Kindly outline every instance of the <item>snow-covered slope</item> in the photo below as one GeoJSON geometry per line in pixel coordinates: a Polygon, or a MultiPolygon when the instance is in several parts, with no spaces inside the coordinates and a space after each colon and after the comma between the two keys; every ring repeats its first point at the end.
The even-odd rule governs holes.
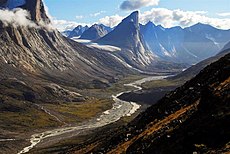
{"type": "Polygon", "coordinates": [[[81,39],[77,38],[72,38],[73,40],[79,43],[81,43],[85,45],[90,48],[102,50],[114,52],[119,51],[121,51],[121,48],[115,46],[109,45],[101,45],[97,43],[93,42],[90,40],[81,39]]]}

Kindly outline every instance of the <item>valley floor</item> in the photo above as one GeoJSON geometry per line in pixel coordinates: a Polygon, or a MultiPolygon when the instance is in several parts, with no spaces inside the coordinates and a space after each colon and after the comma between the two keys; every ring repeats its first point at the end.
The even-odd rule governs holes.
{"type": "MultiPolygon", "coordinates": [[[[16,153],[25,147],[21,153],[29,151],[36,146],[36,148],[44,148],[64,142],[80,134],[82,141],[87,140],[90,134],[97,131],[98,127],[102,127],[116,121],[124,115],[128,115],[128,117],[124,117],[116,123],[109,125],[108,127],[117,127],[126,124],[130,121],[139,113],[145,109],[148,105],[143,104],[140,110],[134,114],[135,110],[139,108],[138,105],[134,106],[134,111],[129,103],[123,106],[118,104],[114,106],[111,95],[117,94],[123,91],[130,91],[138,88],[134,86],[125,86],[123,85],[146,77],[142,75],[140,76],[130,76],[122,80],[106,89],[99,89],[83,90],[79,92],[89,98],[84,102],[73,103],[62,103],[54,104],[50,103],[42,104],[35,104],[27,102],[21,103],[29,108],[32,111],[24,115],[18,115],[12,112],[3,112],[0,121],[1,126],[0,129],[2,130],[0,136],[2,139],[0,140],[1,144],[0,149],[1,153],[16,153]],[[112,107],[119,109],[119,112],[109,113],[112,107]],[[9,118],[10,120],[6,126],[5,118],[9,118]],[[14,126],[18,128],[13,131],[12,122],[14,126]],[[37,127],[37,122],[41,123],[39,127],[37,127]],[[34,120],[34,116],[37,117],[35,123],[34,120]],[[27,138],[34,134],[31,139],[27,138]],[[34,124],[30,125],[32,121],[34,124]],[[30,141],[32,144],[28,145],[30,141]],[[126,109],[130,107],[130,110],[126,109]],[[104,114],[104,117],[100,116],[104,114]]],[[[123,103],[116,99],[115,102],[123,103]]],[[[79,140],[75,140],[79,144],[79,140]]]]}

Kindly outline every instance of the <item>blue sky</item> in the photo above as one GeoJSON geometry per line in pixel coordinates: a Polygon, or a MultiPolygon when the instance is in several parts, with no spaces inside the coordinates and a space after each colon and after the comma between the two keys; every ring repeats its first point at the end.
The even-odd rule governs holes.
{"type": "MultiPolygon", "coordinates": [[[[104,17],[108,16],[108,17],[116,15],[118,16],[113,18],[124,17],[128,15],[133,9],[125,10],[120,9],[120,5],[126,0],[65,0],[67,1],[59,0],[44,0],[49,9],[49,12],[56,21],[60,20],[72,23],[81,24],[79,23],[91,24],[101,22],[104,17]]],[[[199,11],[203,11],[197,13],[208,18],[204,21],[210,23],[214,24],[220,20],[211,21],[211,19],[230,19],[229,11],[230,5],[230,0],[138,0],[143,2],[143,6],[137,9],[142,13],[146,15],[147,11],[153,11],[156,17],[156,14],[160,16],[164,16],[165,20],[169,19],[164,14],[168,10],[173,11],[170,13],[174,14],[175,10],[180,10],[184,12],[178,14],[185,14],[185,16],[189,16],[185,13],[188,11],[192,12],[199,11]],[[148,5],[146,1],[159,1],[158,5],[148,5]],[[165,9],[164,11],[160,10],[153,10],[154,8],[158,8],[165,9]],[[226,13],[220,16],[219,13],[226,13]]],[[[166,21],[161,20],[154,18],[154,19],[148,19],[158,24],[161,24],[167,27],[173,26],[177,24],[179,25],[183,23],[181,26],[185,26],[191,24],[192,24],[198,20],[202,20],[201,17],[197,16],[198,19],[191,22],[191,21],[185,23],[180,20],[178,24],[176,21],[174,21],[171,23],[165,23],[166,21]]],[[[144,15],[143,15],[142,20],[144,23],[147,19],[145,19],[144,15]]],[[[110,25],[118,24],[116,23],[120,20],[116,19],[117,21],[110,25]]],[[[137,0],[127,0],[131,2],[134,1],[139,1],[137,0]]],[[[218,25],[221,29],[221,26],[226,29],[223,25],[218,25]]],[[[63,24],[63,28],[67,25],[63,24]]],[[[168,15],[171,16],[169,12],[168,11],[168,15]]]]}

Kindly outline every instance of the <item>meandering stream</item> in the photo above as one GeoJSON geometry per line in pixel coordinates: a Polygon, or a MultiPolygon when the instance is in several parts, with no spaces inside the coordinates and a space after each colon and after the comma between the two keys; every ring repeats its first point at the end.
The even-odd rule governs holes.
{"type": "MultiPolygon", "coordinates": [[[[35,134],[31,136],[30,141],[31,144],[18,153],[19,154],[27,153],[28,152],[37,145],[45,139],[58,136],[67,133],[74,132],[74,134],[76,130],[76,135],[80,133],[80,131],[94,128],[98,128],[115,122],[119,120],[121,118],[126,116],[130,116],[136,112],[141,106],[138,104],[133,102],[129,102],[121,100],[119,98],[122,94],[130,92],[131,91],[126,91],[116,95],[112,95],[114,102],[112,109],[106,111],[102,113],[102,115],[94,119],[93,119],[86,123],[81,125],[69,127],[58,128],[53,130],[47,131],[40,133],[35,134]]],[[[136,88],[136,90],[141,90],[141,84],[142,84],[148,81],[158,80],[161,79],[169,77],[167,76],[152,76],[154,77],[149,77],[133,82],[129,84],[125,84],[125,86],[128,86],[136,88]]]]}

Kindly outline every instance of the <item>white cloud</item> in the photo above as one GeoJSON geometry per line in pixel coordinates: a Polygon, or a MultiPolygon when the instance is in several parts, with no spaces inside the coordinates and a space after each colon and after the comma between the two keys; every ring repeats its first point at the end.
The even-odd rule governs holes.
{"type": "Polygon", "coordinates": [[[151,6],[155,6],[159,4],[159,0],[126,0],[120,5],[120,9],[125,10],[134,10],[138,9],[142,7],[151,6]]]}
{"type": "Polygon", "coordinates": [[[77,19],[83,19],[85,17],[81,15],[77,15],[76,18],[77,19]]]}
{"type": "Polygon", "coordinates": [[[225,12],[223,13],[218,13],[217,15],[221,16],[222,17],[230,17],[230,12],[225,12]]]}
{"type": "Polygon", "coordinates": [[[104,13],[105,13],[105,11],[101,11],[99,12],[97,12],[89,15],[92,17],[96,17],[104,13]]]}
{"type": "Polygon", "coordinates": [[[80,23],[73,21],[62,20],[58,20],[54,19],[56,20],[52,20],[52,23],[54,27],[58,29],[58,30],[62,32],[63,31],[67,30],[71,30],[78,26],[79,25],[81,25],[84,26],[88,24],[84,23],[80,23]]]}
{"type": "Polygon", "coordinates": [[[206,12],[202,11],[183,11],[178,9],[176,10],[171,10],[164,8],[153,8],[152,10],[144,12],[140,15],[140,22],[142,23],[146,23],[149,21],[151,21],[157,24],[161,24],[166,27],[170,27],[179,25],[183,27],[189,26],[195,24],[199,22],[206,24],[209,24],[215,27],[225,29],[229,29],[230,27],[230,19],[223,19],[207,17],[206,14],[206,12]]]}
{"type": "Polygon", "coordinates": [[[124,17],[120,16],[116,14],[116,15],[111,16],[107,16],[103,18],[99,19],[99,23],[106,25],[106,26],[113,27],[120,23],[124,17]]]}
{"type": "Polygon", "coordinates": [[[30,13],[29,15],[28,11],[21,9],[15,9],[11,11],[9,10],[0,10],[0,19],[6,26],[11,25],[18,27],[17,26],[33,27],[37,27],[37,26],[34,22],[30,20],[30,13]]]}
{"type": "MultiPolygon", "coordinates": [[[[51,16],[52,25],[60,31],[71,30],[78,26],[78,25],[82,25],[83,26],[87,25],[89,26],[93,24],[86,23],[82,23],[74,21],[63,20],[59,20],[52,17],[51,16]]],[[[96,17],[106,12],[104,11],[99,11],[101,12],[97,12],[89,15],[89,17],[96,17]]],[[[77,14],[76,19],[82,19],[87,17],[82,15],[78,15],[77,14]]]]}
{"type": "MultiPolygon", "coordinates": [[[[150,21],[154,22],[156,24],[160,24],[165,27],[167,28],[180,25],[178,26],[186,27],[190,26],[199,22],[201,23],[208,24],[221,29],[230,29],[230,19],[228,18],[223,19],[219,18],[212,18],[207,16],[207,12],[203,11],[185,11],[177,9],[178,10],[171,10],[164,8],[154,8],[149,11],[147,11],[140,13],[140,23],[144,24],[150,21]]],[[[58,20],[53,20],[53,25],[60,31],[69,30],[67,29],[72,29],[79,25],[86,25],[90,26],[92,24],[80,23],[74,21],[58,20]]],[[[116,15],[108,16],[102,18],[96,23],[100,23],[111,27],[117,26],[125,17],[117,14],[116,15]]]]}

